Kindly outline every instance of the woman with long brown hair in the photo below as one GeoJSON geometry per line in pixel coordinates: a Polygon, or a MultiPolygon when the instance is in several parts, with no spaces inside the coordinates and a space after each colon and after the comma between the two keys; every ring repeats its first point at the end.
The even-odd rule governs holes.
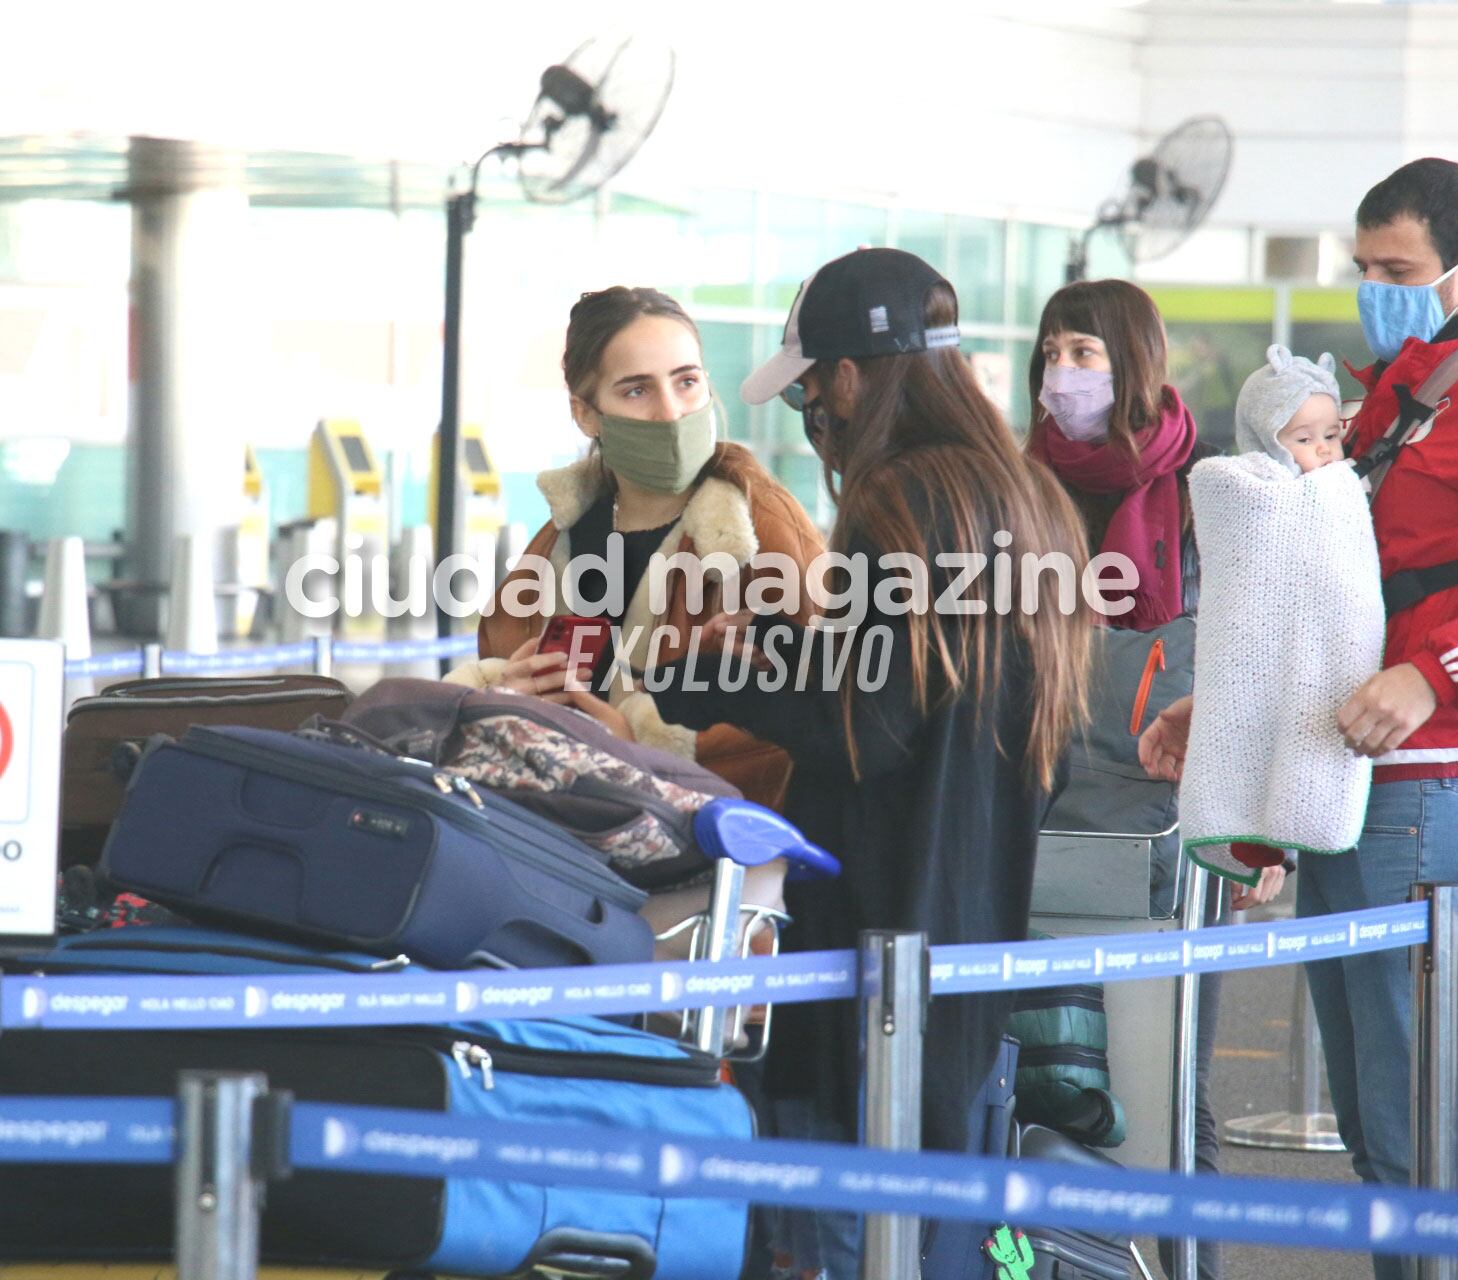
{"type": "Polygon", "coordinates": [[[550,594],[548,614],[600,616],[618,627],[626,662],[639,666],[655,651],[670,659],[684,652],[694,629],[721,609],[719,579],[707,580],[701,601],[692,599],[684,574],[665,574],[661,600],[655,602],[650,567],[655,553],[667,558],[679,553],[734,564],[744,585],[753,579],[752,558],[776,553],[803,567],[822,549],[821,538],[798,503],[743,446],[724,440],[696,325],[676,301],[655,289],[616,287],[584,294],[571,310],[562,363],[573,420],[592,444],[585,458],[537,477],[551,515],[483,611],[478,634],[479,658],[457,668],[446,678],[478,687],[503,687],[570,704],[601,720],[619,735],[697,760],[735,784],[748,798],[778,808],[790,769],[783,751],[727,725],[704,725],[699,732],[662,717],[653,697],[617,677],[611,643],[588,669],[568,670],[568,651],[538,652],[548,620],[539,606],[541,578],[550,594]],[[595,570],[591,556],[612,568],[595,570]]]}
{"type": "MultiPolygon", "coordinates": [[[[1026,934],[1037,835],[1065,746],[1085,706],[1089,616],[1079,599],[1050,598],[1028,611],[1024,557],[1061,553],[1074,583],[1083,572],[1084,541],[1073,507],[1043,466],[1026,458],[959,353],[956,293],[927,263],[903,251],[868,248],[827,264],[805,283],[790,314],[783,350],[745,383],[742,394],[753,404],[783,394],[798,405],[839,507],[831,547],[843,555],[851,588],[839,597],[864,623],[853,632],[763,625],[752,652],[768,667],[773,653],[790,653],[787,669],[811,677],[779,689],[767,669],[734,692],[721,662],[685,664],[645,675],[666,713],[687,724],[727,721],[787,748],[795,765],[785,812],[812,838],[842,858],[840,881],[791,887],[790,949],[852,948],[864,928],[925,931],[932,945],[1021,940],[1026,934]],[[839,685],[823,660],[848,644],[839,685]],[[885,663],[866,662],[873,648],[888,653],[885,663]],[[716,684],[695,692],[689,677],[716,684]]],[[[855,1139],[857,1108],[857,1024],[852,1002],[785,1006],[779,1014],[765,1081],[784,1133],[855,1139]]],[[[967,1140],[969,1101],[991,1067],[1012,1001],[1001,993],[935,1000],[927,1026],[923,1135],[929,1149],[962,1150],[967,1140]]],[[[852,1230],[818,1214],[818,1232],[790,1242],[797,1272],[854,1276],[852,1230]]],[[[743,657],[751,615],[712,622],[705,647],[721,637],[743,657]]]]}
{"type": "MultiPolygon", "coordinates": [[[[1136,569],[1138,585],[1129,594],[1127,611],[1106,619],[1115,628],[1147,632],[1197,610],[1200,569],[1187,486],[1192,466],[1218,451],[1197,439],[1196,423],[1174,387],[1167,384],[1167,339],[1162,319],[1152,297],[1131,282],[1110,279],[1073,283],[1055,292],[1044,306],[1028,374],[1033,417],[1028,436],[1028,452],[1048,465],[1078,509],[1093,551],[1123,555],[1136,569]]],[[[1218,1173],[1218,1135],[1210,1098],[1209,1080],[1218,1020],[1221,975],[1208,973],[1200,979],[1195,1100],[1196,1166],[1202,1172],[1218,1173]]],[[[1286,873],[1280,865],[1264,868],[1260,885],[1237,892],[1232,903],[1237,909],[1265,902],[1279,892],[1286,873]]],[[[1201,1280],[1219,1280],[1221,1253],[1215,1242],[1200,1241],[1196,1257],[1201,1280]]],[[[1209,898],[1205,924],[1223,919],[1218,882],[1209,898]]],[[[1170,1242],[1161,1240],[1160,1257],[1167,1273],[1173,1274],[1170,1242]]]]}

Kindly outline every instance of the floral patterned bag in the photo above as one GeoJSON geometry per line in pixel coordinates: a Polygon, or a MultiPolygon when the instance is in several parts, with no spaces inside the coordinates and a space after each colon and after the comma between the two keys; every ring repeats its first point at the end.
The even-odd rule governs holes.
{"type": "Polygon", "coordinates": [[[505,690],[476,690],[445,682],[387,678],[353,701],[342,722],[397,752],[425,760],[552,820],[604,855],[612,869],[638,887],[650,891],[682,885],[705,874],[710,865],[693,837],[694,815],[715,796],[739,796],[730,784],[690,760],[618,738],[590,716],[542,699],[505,690]]]}

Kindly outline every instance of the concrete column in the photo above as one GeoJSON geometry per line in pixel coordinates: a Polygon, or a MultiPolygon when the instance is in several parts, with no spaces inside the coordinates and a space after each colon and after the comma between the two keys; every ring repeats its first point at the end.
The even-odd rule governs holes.
{"type": "Polygon", "coordinates": [[[130,142],[127,196],[133,207],[129,331],[130,398],[127,462],[127,577],[135,587],[118,601],[120,625],[130,632],[156,635],[161,621],[161,599],[171,577],[173,547],[179,536],[195,536],[212,549],[220,529],[240,521],[243,465],[243,407],[255,366],[247,343],[249,307],[245,292],[248,199],[242,188],[242,161],[186,142],[133,137],[130,142]]]}

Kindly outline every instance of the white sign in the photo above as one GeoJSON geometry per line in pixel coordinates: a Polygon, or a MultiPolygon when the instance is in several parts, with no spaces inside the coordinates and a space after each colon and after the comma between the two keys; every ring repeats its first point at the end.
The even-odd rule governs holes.
{"type": "Polygon", "coordinates": [[[58,867],[59,808],[64,697],[64,645],[56,641],[0,640],[0,937],[18,938],[51,937],[54,932],[58,867]]]}

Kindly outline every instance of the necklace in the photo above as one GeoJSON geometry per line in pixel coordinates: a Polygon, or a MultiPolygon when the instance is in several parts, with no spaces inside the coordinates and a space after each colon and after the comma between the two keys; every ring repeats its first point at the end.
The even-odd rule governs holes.
{"type": "MultiPolygon", "coordinates": [[[[611,530],[616,533],[623,532],[620,528],[619,511],[619,497],[615,494],[613,498],[611,514],[611,530]]],[[[654,531],[658,528],[666,528],[678,520],[683,515],[681,510],[662,525],[646,531],[654,531]]]]}

